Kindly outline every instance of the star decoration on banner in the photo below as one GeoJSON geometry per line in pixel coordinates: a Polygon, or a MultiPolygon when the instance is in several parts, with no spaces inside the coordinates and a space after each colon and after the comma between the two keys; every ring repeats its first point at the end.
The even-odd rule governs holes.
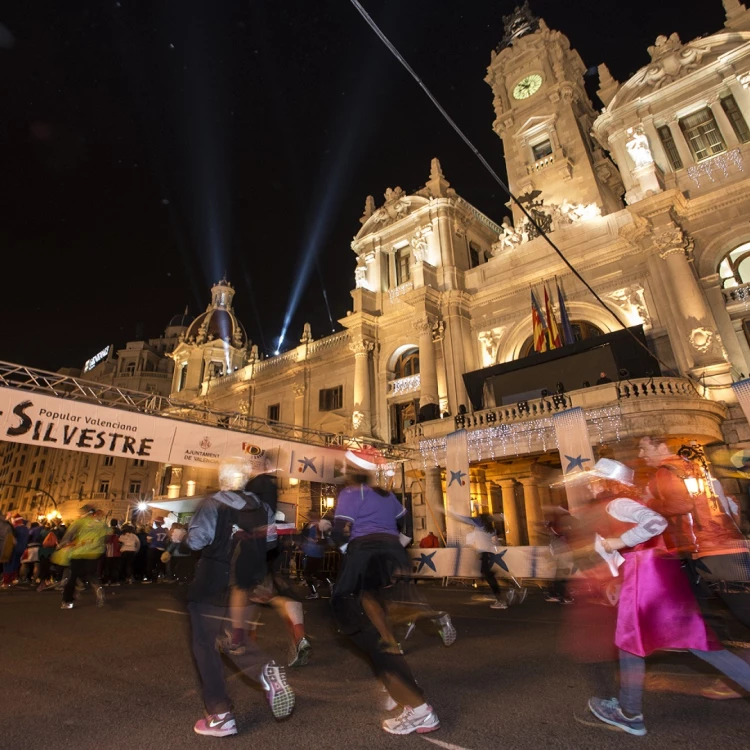
{"type": "Polygon", "coordinates": [[[465,483],[462,478],[468,475],[460,470],[454,472],[451,470],[450,472],[451,476],[450,480],[448,484],[449,488],[455,480],[463,487],[465,483]]]}
{"type": "Polygon", "coordinates": [[[298,470],[299,472],[304,474],[307,469],[311,469],[312,472],[316,474],[318,473],[314,463],[315,459],[313,456],[313,458],[303,457],[302,459],[298,459],[298,463],[302,465],[300,467],[298,470]]]}
{"type": "Polygon", "coordinates": [[[490,553],[494,564],[509,573],[509,568],[503,558],[507,552],[507,550],[503,550],[502,552],[498,553],[490,553]]]}
{"type": "Polygon", "coordinates": [[[436,552],[426,554],[428,553],[421,553],[420,559],[418,563],[417,573],[419,573],[425,565],[430,568],[434,572],[436,572],[436,567],[433,559],[436,553],[436,552]]]}
{"type": "Polygon", "coordinates": [[[565,470],[566,474],[573,470],[577,468],[584,470],[583,464],[591,460],[588,458],[583,458],[580,454],[576,457],[573,457],[565,454],[565,458],[568,460],[568,464],[565,470]]]}

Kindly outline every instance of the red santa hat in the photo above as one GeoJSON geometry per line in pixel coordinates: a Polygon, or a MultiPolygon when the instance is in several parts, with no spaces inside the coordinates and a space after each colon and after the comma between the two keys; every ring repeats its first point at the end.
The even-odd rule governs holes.
{"type": "Polygon", "coordinates": [[[359,468],[368,471],[374,471],[386,461],[380,452],[372,446],[366,445],[361,448],[355,449],[350,449],[346,451],[345,456],[350,463],[359,468]]]}

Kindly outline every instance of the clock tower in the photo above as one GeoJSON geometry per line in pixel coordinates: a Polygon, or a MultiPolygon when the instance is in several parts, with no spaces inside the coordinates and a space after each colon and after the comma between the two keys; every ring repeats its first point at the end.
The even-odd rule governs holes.
{"type": "MultiPolygon", "coordinates": [[[[559,31],[550,30],[543,20],[535,17],[526,2],[504,18],[504,36],[492,55],[486,80],[493,90],[496,118],[492,127],[503,141],[510,189],[518,198],[533,191],[542,191],[538,197],[547,206],[569,204],[587,206],[596,205],[603,215],[622,208],[621,197],[624,189],[617,169],[590,135],[591,126],[597,115],[585,91],[583,77],[586,69],[578,53],[571,48],[569,40],[559,31]]],[[[514,206],[514,218],[517,224],[521,218],[520,211],[514,206]]]]}

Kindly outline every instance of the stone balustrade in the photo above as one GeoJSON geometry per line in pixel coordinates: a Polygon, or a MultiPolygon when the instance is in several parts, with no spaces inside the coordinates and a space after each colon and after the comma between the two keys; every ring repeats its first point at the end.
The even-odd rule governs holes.
{"type": "MultiPolygon", "coordinates": [[[[439,419],[410,426],[405,431],[407,442],[412,443],[425,439],[440,438],[457,429],[474,430],[550,417],[568,408],[580,407],[588,411],[619,406],[624,417],[634,417],[655,411],[670,410],[674,419],[678,418],[676,412],[681,409],[680,419],[685,425],[700,419],[701,425],[694,424],[697,434],[712,434],[719,429],[720,417],[727,410],[723,404],[704,398],[699,385],[685,378],[675,377],[654,377],[615,382],[504,406],[496,407],[450,418],[439,419]],[[716,421],[716,429],[711,427],[716,421]]],[[[639,428],[633,421],[633,430],[639,428]]]]}

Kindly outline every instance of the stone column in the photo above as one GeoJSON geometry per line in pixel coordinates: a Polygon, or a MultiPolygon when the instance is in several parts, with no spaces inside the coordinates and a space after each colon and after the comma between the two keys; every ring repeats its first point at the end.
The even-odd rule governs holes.
{"type": "Polygon", "coordinates": [[[541,530],[542,514],[539,498],[536,478],[532,476],[520,477],[519,480],[523,486],[529,544],[533,546],[545,545],[545,537],[541,530]]]}
{"type": "Polygon", "coordinates": [[[429,405],[434,405],[439,417],[439,403],[436,361],[432,332],[435,321],[430,315],[425,318],[414,322],[413,326],[419,335],[420,383],[420,408],[429,405]]]}
{"type": "Polygon", "coordinates": [[[693,360],[687,340],[684,323],[673,313],[677,308],[677,304],[673,297],[673,291],[671,286],[665,278],[666,270],[666,265],[656,252],[648,255],[647,262],[654,303],[657,311],[660,325],[666,329],[679,370],[685,374],[693,365],[693,360]]]}
{"type": "Polygon", "coordinates": [[[664,229],[654,237],[654,243],[661,257],[667,265],[668,269],[666,282],[671,284],[673,291],[673,298],[677,305],[676,311],[685,325],[690,351],[697,367],[715,365],[726,362],[721,344],[717,337],[716,323],[709,309],[692,267],[688,259],[688,253],[692,248],[692,241],[680,228],[673,225],[664,229]]]}
{"type": "Polygon", "coordinates": [[[485,485],[488,501],[489,512],[492,514],[496,513],[497,502],[496,502],[494,494],[495,487],[492,481],[486,481],[485,485]]]}
{"type": "Polygon", "coordinates": [[[445,538],[446,534],[446,511],[441,476],[441,471],[440,467],[425,467],[425,476],[426,532],[433,531],[441,540],[445,538]]]}
{"type": "Polygon", "coordinates": [[[370,392],[370,375],[369,356],[374,348],[374,343],[360,336],[353,338],[349,346],[355,357],[355,365],[353,399],[352,426],[356,435],[370,435],[372,422],[371,417],[370,392]]]}
{"type": "Polygon", "coordinates": [[[515,481],[512,479],[501,479],[499,483],[502,493],[502,498],[506,544],[510,546],[519,546],[521,537],[520,532],[518,514],[515,495],[515,481]]]}
{"type": "Polygon", "coordinates": [[[452,219],[447,211],[440,211],[438,215],[438,227],[440,250],[440,256],[439,260],[441,265],[455,265],[456,262],[453,251],[452,232],[452,219]]]}
{"type": "Polygon", "coordinates": [[[721,105],[720,99],[718,97],[709,105],[728,150],[736,148],[740,145],[739,140],[726,113],[721,105]]]}
{"type": "Polygon", "coordinates": [[[718,273],[702,278],[703,287],[709,304],[717,324],[718,330],[731,362],[735,368],[742,372],[748,373],[748,363],[742,350],[731,319],[727,310],[725,301],[721,289],[721,282],[718,273]]]}
{"type": "Polygon", "coordinates": [[[694,163],[694,158],[686,141],[678,122],[674,118],[667,123],[669,127],[683,166],[683,168],[686,168],[694,163]]]}

